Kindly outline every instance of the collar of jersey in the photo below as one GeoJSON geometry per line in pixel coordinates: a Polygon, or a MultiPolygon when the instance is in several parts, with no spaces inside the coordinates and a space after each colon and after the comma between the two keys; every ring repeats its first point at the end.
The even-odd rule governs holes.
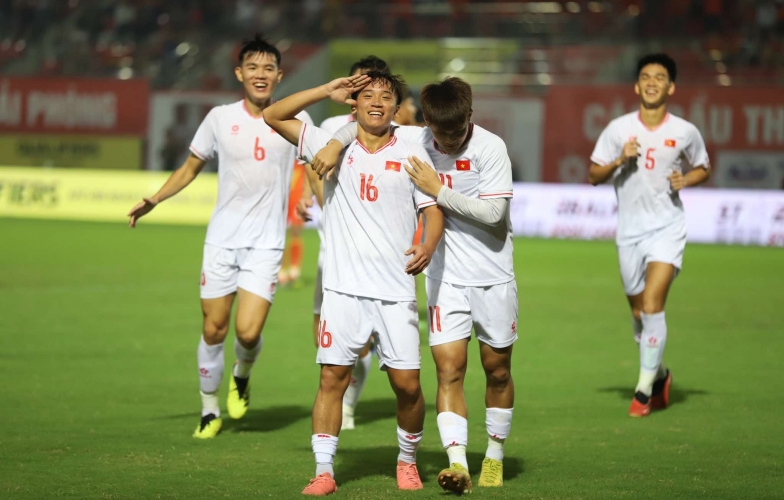
{"type": "MultiPolygon", "coordinates": [[[[469,124],[469,131],[460,150],[454,155],[456,155],[461,151],[462,151],[466,148],[468,143],[472,137],[474,129],[474,125],[471,121],[469,124]]],[[[449,155],[450,154],[441,150],[438,145],[434,138],[433,143],[435,149],[440,153],[449,155]]],[[[453,154],[449,156],[454,156],[453,154]]]]}
{"type": "MultiPolygon", "coordinates": [[[[242,101],[242,107],[244,111],[249,118],[253,120],[263,120],[263,115],[258,116],[260,117],[256,117],[248,110],[244,97],[242,101]]],[[[269,103],[272,104],[272,101],[269,103]]]]}
{"type": "Polygon", "coordinates": [[[650,132],[654,132],[662,127],[668,120],[670,116],[669,112],[666,112],[664,118],[661,123],[657,126],[653,128],[650,128],[643,122],[640,111],[638,111],[637,116],[639,122],[650,132]]]}
{"type": "Polygon", "coordinates": [[[383,150],[392,145],[396,142],[397,138],[396,136],[392,135],[391,134],[390,140],[383,146],[374,152],[370,152],[359,140],[358,137],[355,141],[366,153],[371,154],[376,154],[383,150]]]}

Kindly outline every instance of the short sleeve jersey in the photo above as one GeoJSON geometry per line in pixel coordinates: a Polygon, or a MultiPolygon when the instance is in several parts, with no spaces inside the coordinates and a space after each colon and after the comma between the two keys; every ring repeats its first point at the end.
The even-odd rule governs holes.
{"type": "Polygon", "coordinates": [[[350,114],[345,115],[341,115],[328,118],[323,121],[319,127],[320,128],[328,133],[333,134],[339,129],[346,124],[354,121],[354,116],[350,114]]]}
{"type": "MultiPolygon", "coordinates": [[[[491,226],[445,209],[444,236],[425,273],[429,278],[465,286],[486,286],[508,282],[514,279],[512,227],[509,210],[499,225],[491,226]]],[[[400,138],[422,143],[428,152],[441,179],[442,184],[470,198],[513,198],[512,168],[504,141],[496,135],[477,125],[471,124],[466,148],[454,155],[444,153],[439,149],[429,128],[401,127],[394,130],[400,138]]]]}
{"type": "Polygon", "coordinates": [[[624,144],[635,137],[640,145],[639,158],[615,170],[614,182],[618,203],[618,225],[616,241],[620,245],[633,244],[643,240],[657,230],[674,225],[682,226],[685,235],[685,220],[683,206],[678,193],[671,190],[669,176],[675,171],[682,171],[684,166],[709,168],[709,160],[703,139],[698,130],[692,123],[668,113],[662,123],[656,129],[649,129],[641,120],[639,111],[621,116],[610,123],[600,136],[590,160],[599,165],[609,164],[621,156],[624,144]]]}
{"type": "MultiPolygon", "coordinates": [[[[192,153],[204,161],[218,155],[218,199],[207,230],[206,243],[225,248],[284,249],[285,240],[287,208],[296,148],[281,137],[264,122],[263,117],[255,118],[247,109],[244,101],[213,108],[207,115],[197,131],[190,147],[192,153]]],[[[312,123],[308,114],[304,111],[297,117],[305,123],[312,123]]]]}
{"type": "MultiPolygon", "coordinates": [[[[436,204],[435,200],[419,191],[402,168],[408,156],[415,155],[429,161],[429,156],[421,144],[409,142],[392,136],[386,145],[372,153],[356,140],[341,152],[336,172],[332,179],[324,182],[324,205],[323,210],[326,245],[323,274],[323,288],[336,292],[389,301],[416,301],[414,277],[405,273],[405,267],[410,257],[404,254],[411,247],[417,223],[417,210],[436,204]]],[[[318,128],[303,124],[299,141],[299,156],[310,162],[317,152],[332,139],[332,134],[318,128]]]]}

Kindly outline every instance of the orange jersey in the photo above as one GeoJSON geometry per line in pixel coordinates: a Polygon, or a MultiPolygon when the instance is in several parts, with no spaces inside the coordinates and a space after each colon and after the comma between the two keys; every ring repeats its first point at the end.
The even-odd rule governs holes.
{"type": "Polygon", "coordinates": [[[296,207],[302,196],[306,179],[305,165],[295,160],[289,196],[287,221],[289,226],[302,226],[305,222],[296,214],[296,207]]]}

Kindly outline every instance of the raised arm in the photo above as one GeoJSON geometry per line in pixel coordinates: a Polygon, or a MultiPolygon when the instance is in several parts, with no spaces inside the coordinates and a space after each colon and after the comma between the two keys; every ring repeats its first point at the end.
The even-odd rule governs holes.
{"type": "Polygon", "coordinates": [[[340,103],[349,104],[356,104],[351,95],[367,85],[369,78],[363,74],[355,77],[340,78],[320,86],[294,94],[279,101],[266,108],[263,112],[264,118],[266,123],[288,141],[294,145],[298,144],[302,123],[295,116],[309,106],[325,99],[330,98],[340,103]]]}

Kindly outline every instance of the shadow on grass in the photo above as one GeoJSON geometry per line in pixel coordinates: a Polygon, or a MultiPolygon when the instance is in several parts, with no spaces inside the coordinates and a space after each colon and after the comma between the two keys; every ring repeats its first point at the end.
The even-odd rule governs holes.
{"type": "MultiPolygon", "coordinates": [[[[674,385],[670,389],[670,397],[669,399],[670,405],[684,403],[690,396],[697,395],[706,395],[710,392],[699,389],[690,389],[674,385]]],[[[597,389],[597,392],[604,393],[616,393],[621,399],[630,400],[634,397],[634,387],[624,386],[626,387],[609,387],[597,389]]]]}
{"type": "MultiPolygon", "coordinates": [[[[386,476],[395,481],[395,467],[399,450],[397,446],[380,446],[368,448],[345,448],[340,450],[337,456],[339,461],[336,465],[336,476],[340,485],[371,476],[386,476]]],[[[431,482],[435,483],[439,472],[447,466],[447,454],[442,450],[420,450],[417,455],[417,464],[421,479],[425,483],[431,482]]],[[[524,463],[522,459],[512,456],[506,456],[504,460],[504,480],[511,480],[522,474],[524,470],[524,463]]],[[[469,469],[472,473],[472,482],[476,485],[484,456],[481,452],[467,452],[469,469]]]]}
{"type": "Polygon", "coordinates": [[[224,430],[232,432],[270,432],[282,429],[304,419],[310,419],[311,415],[311,408],[302,406],[287,405],[285,406],[277,406],[268,408],[250,409],[241,420],[232,420],[227,413],[223,420],[224,424],[224,430]]]}
{"type": "MultiPolygon", "coordinates": [[[[355,426],[363,426],[380,420],[389,419],[394,419],[396,416],[396,399],[393,397],[389,398],[383,398],[366,400],[360,399],[355,410],[355,426]]],[[[426,403],[426,413],[435,413],[435,406],[432,404],[426,403]]]]}

